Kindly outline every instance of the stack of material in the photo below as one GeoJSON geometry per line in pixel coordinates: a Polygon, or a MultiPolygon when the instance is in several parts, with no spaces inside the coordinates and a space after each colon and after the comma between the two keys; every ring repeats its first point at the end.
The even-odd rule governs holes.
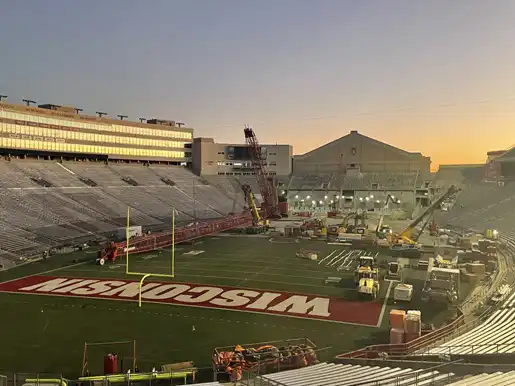
{"type": "Polygon", "coordinates": [[[399,344],[404,343],[405,327],[406,312],[403,310],[394,310],[396,309],[390,311],[390,328],[391,326],[390,335],[390,344],[399,344]]]}
{"type": "Polygon", "coordinates": [[[409,342],[420,337],[422,328],[421,316],[421,312],[418,310],[408,310],[405,321],[405,328],[406,342],[409,342]]]}
{"type": "Polygon", "coordinates": [[[486,268],[485,264],[479,263],[467,263],[466,266],[467,271],[470,273],[477,275],[480,279],[484,279],[486,268]]]}

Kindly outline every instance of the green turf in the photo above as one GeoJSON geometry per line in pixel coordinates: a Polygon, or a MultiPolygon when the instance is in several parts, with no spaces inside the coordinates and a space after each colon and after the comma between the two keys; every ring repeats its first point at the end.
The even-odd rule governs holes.
{"type": "MultiPolygon", "coordinates": [[[[213,347],[245,343],[308,337],[320,347],[332,346],[321,359],[328,359],[333,355],[370,344],[387,341],[388,335],[386,329],[223,310],[205,309],[159,304],[145,304],[140,310],[135,303],[100,300],[0,293],[0,306],[2,310],[0,369],[8,371],[61,373],[70,377],[78,377],[81,366],[84,341],[137,340],[138,362],[142,372],[164,363],[192,360],[200,367],[210,366],[213,347]]],[[[323,278],[337,275],[336,267],[296,258],[294,254],[302,248],[315,249],[323,256],[340,247],[319,242],[305,241],[292,244],[271,243],[267,238],[212,237],[190,245],[180,245],[176,255],[176,277],[174,281],[276,290],[346,297],[356,296],[351,285],[323,285],[323,278]],[[205,250],[203,254],[191,257],[182,254],[190,250],[205,250]]],[[[48,274],[59,276],[126,278],[123,266],[114,269],[94,265],[95,253],[86,252],[63,256],[55,256],[46,261],[0,273],[0,282],[66,266],[76,259],[88,259],[92,261],[48,274]]],[[[131,270],[158,273],[170,272],[169,249],[159,255],[155,253],[133,256],[130,260],[131,270]],[[153,255],[151,259],[144,258],[153,255]]],[[[89,355],[92,369],[101,369],[102,357],[106,352],[98,351],[89,355]]]]}

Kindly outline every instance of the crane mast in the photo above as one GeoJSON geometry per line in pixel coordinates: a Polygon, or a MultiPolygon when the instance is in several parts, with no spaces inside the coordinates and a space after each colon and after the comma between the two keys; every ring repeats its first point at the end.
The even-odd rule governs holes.
{"type": "Polygon", "coordinates": [[[253,130],[247,124],[244,129],[245,140],[248,147],[252,163],[254,173],[255,173],[262,199],[261,207],[264,219],[275,218],[281,218],[278,203],[277,191],[275,185],[269,179],[265,166],[261,147],[253,130]]]}

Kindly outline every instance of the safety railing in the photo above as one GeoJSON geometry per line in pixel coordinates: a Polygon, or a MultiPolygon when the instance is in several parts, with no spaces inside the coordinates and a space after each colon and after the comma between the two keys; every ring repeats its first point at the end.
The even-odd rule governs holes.
{"type": "Polygon", "coordinates": [[[502,283],[506,277],[506,271],[503,270],[502,272],[496,271],[489,279],[486,283],[482,284],[479,290],[471,296],[468,297],[460,306],[460,308],[464,314],[469,314],[473,312],[477,308],[483,304],[484,299],[495,292],[499,286],[499,283],[502,283]]]}
{"type": "Polygon", "coordinates": [[[157,371],[142,373],[137,372],[108,375],[104,375],[74,379],[70,379],[66,378],[61,375],[51,374],[45,374],[13,373],[5,375],[0,375],[0,386],[89,386],[93,385],[98,386],[121,386],[125,385],[138,386],[154,386],[157,384],[164,386],[171,385],[196,383],[196,374],[203,371],[208,374],[208,379],[211,368],[196,368],[194,369],[183,369],[169,372],[157,371]]]}
{"type": "Polygon", "coordinates": [[[266,377],[267,375],[283,371],[304,368],[320,363],[329,361],[331,358],[330,351],[332,346],[313,350],[312,357],[317,359],[308,363],[306,363],[306,354],[293,355],[288,358],[287,362],[275,360],[265,360],[259,361],[254,367],[243,370],[243,377],[238,381],[247,386],[264,386],[268,385],[279,386],[283,386],[283,384],[275,380],[271,380],[266,377]]]}
{"type": "Polygon", "coordinates": [[[515,352],[515,343],[491,343],[489,344],[450,345],[446,346],[438,346],[435,351],[431,351],[436,348],[424,348],[422,354],[431,355],[469,355],[500,354],[511,353],[515,352]]]}
{"type": "Polygon", "coordinates": [[[396,344],[380,344],[368,346],[359,350],[337,355],[335,359],[342,358],[378,358],[383,352],[389,355],[402,356],[411,354],[434,342],[443,340],[459,328],[465,324],[463,315],[460,315],[457,319],[445,326],[428,334],[422,336],[408,343],[396,344]]]}

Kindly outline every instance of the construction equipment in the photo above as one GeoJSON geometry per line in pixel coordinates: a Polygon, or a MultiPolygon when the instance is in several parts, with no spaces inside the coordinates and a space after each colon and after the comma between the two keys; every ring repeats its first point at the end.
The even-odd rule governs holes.
{"type": "Polygon", "coordinates": [[[354,279],[356,284],[359,284],[360,276],[360,271],[361,273],[364,269],[368,269],[371,270],[375,269],[375,257],[370,255],[360,255],[358,261],[358,265],[354,273],[354,279]]]}
{"type": "Polygon", "coordinates": [[[360,297],[368,298],[369,299],[374,300],[378,297],[380,287],[379,280],[378,270],[363,266],[358,269],[358,281],[357,290],[360,297]]]}
{"type": "Polygon", "coordinates": [[[313,260],[313,261],[318,259],[318,254],[317,252],[303,249],[296,253],[296,257],[304,259],[313,260]]]}
{"type": "Polygon", "coordinates": [[[315,218],[304,221],[300,227],[302,233],[310,236],[325,237],[327,236],[327,231],[326,220],[323,218],[315,218]]]}
{"type": "Polygon", "coordinates": [[[433,216],[429,229],[429,232],[431,236],[438,236],[438,228],[435,220],[433,216]]]}
{"type": "Polygon", "coordinates": [[[368,229],[368,224],[366,223],[367,217],[367,212],[364,208],[361,212],[357,212],[352,214],[353,215],[349,218],[354,218],[354,225],[350,224],[346,224],[346,233],[362,234],[362,235],[367,233],[368,229]]]}
{"type": "Polygon", "coordinates": [[[264,231],[268,230],[270,224],[268,219],[264,219],[261,215],[257,207],[255,197],[249,184],[242,184],[241,187],[244,193],[246,202],[252,216],[252,227],[246,228],[247,233],[251,233],[255,234],[264,232],[264,231]]]}
{"type": "Polygon", "coordinates": [[[391,247],[397,248],[418,248],[418,239],[429,221],[426,221],[416,236],[412,235],[413,231],[426,217],[431,215],[440,205],[446,198],[457,193],[460,190],[453,185],[449,189],[430,205],[423,213],[416,217],[414,221],[409,224],[400,234],[392,234],[389,238],[391,247]]]}
{"type": "Polygon", "coordinates": [[[362,213],[357,212],[353,212],[348,214],[344,217],[339,225],[333,225],[327,227],[327,232],[328,237],[336,237],[342,241],[347,241],[351,240],[356,239],[355,235],[359,235],[357,238],[360,239],[360,236],[365,235],[368,230],[368,226],[366,223],[366,212],[362,213]],[[355,223],[349,223],[353,219],[355,223]]]}
{"type": "Polygon", "coordinates": [[[402,281],[403,266],[398,262],[389,262],[388,265],[388,271],[385,278],[389,280],[402,281]]]}
{"type": "Polygon", "coordinates": [[[429,260],[425,283],[422,292],[422,300],[427,301],[437,301],[453,304],[457,304],[460,298],[460,270],[456,267],[457,259],[449,260],[445,260],[440,255],[435,258],[429,260]]]}
{"type": "Polygon", "coordinates": [[[381,239],[385,239],[392,234],[392,230],[390,226],[383,223],[385,214],[384,211],[388,206],[388,203],[391,201],[398,203],[400,203],[400,201],[393,196],[389,194],[388,194],[384,204],[383,207],[383,212],[380,217],[378,224],[376,228],[376,234],[377,238],[381,239]]]}
{"type": "Polygon", "coordinates": [[[277,219],[281,218],[278,199],[277,188],[272,180],[268,176],[265,166],[265,162],[266,156],[264,156],[263,151],[252,128],[251,129],[247,124],[244,129],[245,140],[248,147],[251,158],[252,164],[260,190],[261,196],[263,201],[261,207],[264,219],[277,219]]]}
{"type": "MultiPolygon", "coordinates": [[[[247,226],[251,224],[252,220],[248,213],[231,216],[223,219],[208,221],[196,222],[183,227],[175,227],[174,238],[171,231],[135,237],[130,240],[128,251],[131,254],[142,253],[157,250],[168,247],[174,243],[176,244],[233,229],[247,226]]],[[[111,242],[97,253],[97,263],[103,265],[108,261],[114,262],[119,257],[125,256],[127,249],[127,241],[117,243],[111,242]]]]}
{"type": "Polygon", "coordinates": [[[413,294],[413,285],[401,283],[394,288],[394,301],[408,302],[411,301],[413,294]]]}
{"type": "Polygon", "coordinates": [[[498,238],[498,231],[494,229],[487,229],[485,232],[485,237],[489,240],[497,240],[498,238]]]}

